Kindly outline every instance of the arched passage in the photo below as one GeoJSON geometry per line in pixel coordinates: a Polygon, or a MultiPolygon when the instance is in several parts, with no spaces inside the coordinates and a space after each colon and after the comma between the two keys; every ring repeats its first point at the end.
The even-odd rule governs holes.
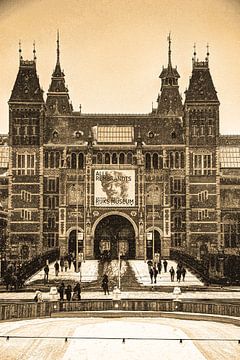
{"type": "Polygon", "coordinates": [[[118,258],[119,251],[126,258],[135,259],[136,248],[135,233],[134,228],[130,221],[126,218],[120,215],[109,215],[100,220],[95,229],[94,236],[94,253],[96,258],[101,258],[101,256],[106,256],[109,258],[114,259],[118,258]]]}
{"type": "Polygon", "coordinates": [[[161,257],[161,236],[159,231],[155,229],[153,234],[153,229],[152,229],[147,232],[146,252],[147,259],[154,259],[154,256],[156,253],[160,255],[161,257]],[[154,241],[154,245],[153,247],[153,243],[154,241]]]}
{"type": "MultiPolygon", "coordinates": [[[[69,233],[68,238],[68,254],[73,254],[75,257],[76,251],[76,229],[72,229],[69,233]]],[[[78,253],[82,253],[83,251],[83,237],[82,237],[79,235],[78,244],[78,253]]],[[[80,234],[84,234],[83,233],[79,228],[79,234],[80,234]]]]}

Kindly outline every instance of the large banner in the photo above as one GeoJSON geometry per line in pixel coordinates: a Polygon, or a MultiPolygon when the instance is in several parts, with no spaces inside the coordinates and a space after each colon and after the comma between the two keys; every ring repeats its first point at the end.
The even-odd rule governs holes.
{"type": "Polygon", "coordinates": [[[101,207],[135,207],[135,170],[95,170],[94,179],[94,205],[101,207]]]}

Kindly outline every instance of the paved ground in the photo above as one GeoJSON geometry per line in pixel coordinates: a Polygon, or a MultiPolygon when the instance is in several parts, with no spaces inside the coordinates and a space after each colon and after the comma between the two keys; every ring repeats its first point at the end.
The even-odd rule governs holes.
{"type": "Polygon", "coordinates": [[[211,322],[160,318],[156,319],[145,318],[97,319],[90,318],[86,319],[74,318],[54,318],[48,319],[23,320],[15,322],[0,322],[0,336],[9,336],[11,339],[0,338],[0,360],[72,360],[76,359],[91,360],[113,359],[118,360],[149,360],[161,358],[167,360],[217,360],[239,360],[239,327],[234,325],[211,322]],[[224,339],[235,339],[235,341],[220,341],[224,339]],[[11,338],[11,336],[21,336],[26,338],[11,338]],[[207,341],[198,341],[192,339],[208,339],[207,341]],[[78,339],[85,336],[89,339],[78,339]],[[209,339],[218,339],[210,342],[209,339]],[[183,339],[182,344],[178,339],[183,339]],[[126,339],[124,344],[122,338],[126,339]],[[69,337],[76,337],[70,340],[69,337]],[[58,339],[52,338],[58,336],[58,339]]]}

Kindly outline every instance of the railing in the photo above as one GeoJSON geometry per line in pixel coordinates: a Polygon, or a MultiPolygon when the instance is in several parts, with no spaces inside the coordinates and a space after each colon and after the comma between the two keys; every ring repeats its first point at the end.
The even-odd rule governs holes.
{"type": "Polygon", "coordinates": [[[192,270],[199,275],[199,276],[204,282],[209,283],[208,266],[207,262],[202,262],[198,260],[189,254],[176,250],[171,249],[170,252],[170,258],[177,261],[177,262],[180,261],[185,265],[191,270],[192,270]]]}
{"type": "Polygon", "coordinates": [[[23,286],[23,285],[25,281],[26,280],[40,270],[45,266],[47,259],[50,263],[59,258],[59,249],[55,249],[50,251],[49,251],[35,257],[28,261],[23,262],[20,267],[16,269],[11,267],[5,267],[5,271],[3,275],[3,280],[8,290],[9,286],[11,288],[17,289],[23,286]]]}
{"type": "MultiPolygon", "coordinates": [[[[84,313],[90,311],[94,311],[95,313],[103,311],[111,311],[146,312],[161,312],[174,313],[175,310],[179,313],[185,313],[206,314],[235,317],[240,317],[240,304],[230,304],[195,302],[184,302],[167,300],[153,299],[149,300],[145,299],[125,299],[117,301],[97,299],[99,300],[85,299],[85,300],[69,302],[67,301],[48,301],[40,303],[31,302],[13,303],[4,303],[0,304],[0,320],[22,319],[31,318],[49,317],[55,313],[59,313],[80,312],[84,313]]],[[[144,313],[146,317],[148,315],[144,313]]]]}

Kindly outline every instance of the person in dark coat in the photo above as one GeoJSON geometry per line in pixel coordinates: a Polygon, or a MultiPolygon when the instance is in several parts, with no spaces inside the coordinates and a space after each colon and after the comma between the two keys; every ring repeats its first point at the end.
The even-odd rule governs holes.
{"type": "Polygon", "coordinates": [[[60,295],[60,301],[63,301],[64,299],[65,290],[65,286],[63,282],[62,282],[58,289],[58,291],[60,295]]]}
{"type": "Polygon", "coordinates": [[[167,271],[167,267],[168,263],[166,259],[163,261],[164,269],[165,274],[167,271]]]}
{"type": "Polygon", "coordinates": [[[72,259],[72,255],[70,254],[68,254],[68,259],[67,257],[68,262],[68,266],[70,270],[71,267],[72,259]]]}
{"type": "Polygon", "coordinates": [[[186,269],[183,267],[182,266],[181,272],[182,276],[182,280],[185,281],[186,269]]]}
{"type": "Polygon", "coordinates": [[[76,273],[76,258],[73,259],[74,270],[76,273]]]}
{"type": "Polygon", "coordinates": [[[154,271],[153,273],[153,268],[152,266],[149,270],[150,280],[151,278],[151,285],[153,283],[153,279],[154,271]]]}
{"type": "Polygon", "coordinates": [[[76,295],[76,298],[79,302],[81,299],[81,287],[79,282],[78,282],[73,289],[74,294],[74,298],[76,295]]]}
{"type": "Polygon", "coordinates": [[[162,266],[161,260],[159,260],[159,262],[157,264],[158,273],[161,274],[162,266]]]}
{"type": "Polygon", "coordinates": [[[71,301],[72,292],[72,288],[71,285],[68,285],[65,291],[67,301],[71,301]]]}
{"type": "Polygon", "coordinates": [[[59,264],[57,260],[54,265],[55,271],[55,276],[58,276],[59,270],[59,264]]]}
{"type": "Polygon", "coordinates": [[[47,263],[44,268],[44,282],[48,282],[49,267],[47,263]]]}
{"type": "Polygon", "coordinates": [[[105,296],[108,292],[109,295],[108,281],[108,277],[107,274],[104,274],[102,281],[102,286],[105,296]]]}
{"type": "Polygon", "coordinates": [[[64,268],[64,261],[63,257],[61,257],[60,262],[61,272],[63,272],[64,268]]]}
{"type": "Polygon", "coordinates": [[[174,281],[175,271],[173,267],[171,265],[170,271],[169,269],[171,279],[172,283],[174,281]]]}
{"type": "Polygon", "coordinates": [[[156,266],[153,266],[153,273],[154,283],[158,282],[157,281],[158,270],[157,270],[156,266]]]}
{"type": "Polygon", "coordinates": [[[178,266],[176,273],[177,277],[177,281],[180,282],[181,280],[181,270],[178,266]]]}

